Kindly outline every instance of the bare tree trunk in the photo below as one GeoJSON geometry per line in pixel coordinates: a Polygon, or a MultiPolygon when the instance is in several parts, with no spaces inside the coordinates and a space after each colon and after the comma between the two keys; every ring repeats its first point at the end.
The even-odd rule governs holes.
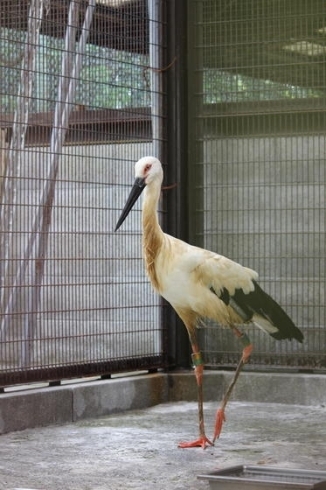
{"type": "Polygon", "coordinates": [[[0,132],[0,207],[2,202],[3,187],[5,175],[7,170],[8,150],[8,144],[6,140],[7,130],[5,129],[1,129],[0,132]]]}
{"type": "Polygon", "coordinates": [[[76,87],[82,65],[82,58],[84,54],[95,7],[95,0],[90,0],[86,13],[80,39],[77,46],[75,41],[78,24],[80,0],[70,3],[68,24],[65,41],[65,51],[62,62],[62,70],[59,85],[50,145],[50,152],[51,156],[50,169],[42,196],[42,223],[38,235],[34,274],[27,312],[24,324],[24,337],[25,341],[21,361],[24,366],[29,365],[35,331],[46,257],[47,253],[49,231],[51,219],[59,161],[68,127],[70,114],[72,110],[76,87]]]}
{"type": "Polygon", "coordinates": [[[6,309],[6,302],[9,295],[4,292],[10,288],[10,282],[8,276],[9,267],[11,260],[11,254],[13,247],[13,227],[16,209],[17,197],[17,186],[20,178],[22,158],[22,151],[25,145],[25,138],[28,122],[29,111],[32,100],[32,94],[35,71],[36,50],[38,45],[40,28],[43,14],[43,0],[31,0],[28,19],[28,28],[26,37],[24,53],[21,70],[21,78],[17,100],[17,106],[15,111],[11,141],[6,161],[6,171],[2,185],[2,201],[0,209],[0,280],[1,330],[5,320],[4,313],[6,309]]]}

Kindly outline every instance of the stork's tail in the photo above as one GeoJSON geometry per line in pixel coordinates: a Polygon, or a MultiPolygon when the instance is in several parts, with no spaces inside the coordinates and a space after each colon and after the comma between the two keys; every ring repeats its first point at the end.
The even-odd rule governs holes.
{"type": "Polygon", "coordinates": [[[260,328],[273,337],[278,340],[285,339],[295,339],[301,343],[304,339],[302,332],[298,329],[290,318],[277,302],[273,298],[263,291],[254,280],[254,290],[246,295],[241,289],[237,289],[235,293],[230,300],[230,305],[237,310],[246,321],[252,321],[260,328]]]}
{"type": "Polygon", "coordinates": [[[254,302],[255,306],[252,320],[262,329],[268,333],[274,338],[278,340],[287,339],[295,339],[302,344],[304,337],[300,329],[296,327],[292,320],[277,302],[273,298],[263,291],[259,285],[255,282],[255,289],[251,294],[255,296],[254,302]]]}

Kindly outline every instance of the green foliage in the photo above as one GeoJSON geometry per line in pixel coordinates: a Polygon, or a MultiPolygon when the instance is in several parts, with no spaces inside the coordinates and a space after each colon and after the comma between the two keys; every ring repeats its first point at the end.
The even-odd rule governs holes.
{"type": "Polygon", "coordinates": [[[292,99],[297,99],[317,97],[325,97],[324,92],[316,89],[295,86],[288,84],[283,84],[275,82],[271,80],[254,79],[250,77],[239,74],[234,74],[216,69],[204,70],[203,82],[204,88],[204,103],[209,104],[225,102],[258,101],[269,100],[292,99]]]}
{"type": "MultiPolygon", "coordinates": [[[[150,106],[150,78],[148,72],[149,60],[146,56],[119,51],[92,45],[87,45],[83,60],[81,75],[77,85],[75,102],[90,109],[109,108],[119,109],[133,107],[150,106]]],[[[216,69],[206,69],[203,74],[203,101],[207,104],[231,102],[308,98],[315,97],[324,97],[324,92],[311,88],[306,88],[278,83],[268,80],[255,79],[239,74],[234,74],[216,69]]],[[[37,51],[32,110],[33,112],[50,111],[54,108],[61,67],[61,62],[64,46],[64,40],[44,36],[40,36],[40,45],[37,51]]],[[[20,69],[26,33],[5,28],[0,28],[0,111],[5,112],[14,112],[20,81],[20,69]]]]}
{"type": "MultiPolygon", "coordinates": [[[[75,103],[87,107],[88,109],[141,107],[150,105],[150,86],[147,67],[149,63],[147,56],[139,55],[110,49],[92,45],[87,45],[83,60],[82,68],[76,91],[75,103]]],[[[54,109],[59,80],[64,43],[62,39],[40,36],[40,45],[37,51],[32,110],[33,112],[50,111],[54,109]]],[[[14,112],[16,100],[19,89],[21,60],[24,48],[24,41],[26,33],[18,31],[0,28],[0,91],[0,104],[2,112],[14,112]]]]}

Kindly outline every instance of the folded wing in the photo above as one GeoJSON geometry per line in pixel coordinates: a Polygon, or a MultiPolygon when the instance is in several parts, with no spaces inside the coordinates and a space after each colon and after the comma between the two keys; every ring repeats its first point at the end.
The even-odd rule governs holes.
{"type": "Polygon", "coordinates": [[[280,305],[269,295],[261,288],[257,282],[258,274],[254,271],[224,257],[217,255],[213,255],[201,267],[201,271],[207,282],[207,286],[228,306],[234,310],[242,319],[244,323],[249,322],[253,322],[260,328],[273,337],[278,340],[285,339],[295,339],[301,343],[303,340],[303,335],[280,305]]]}

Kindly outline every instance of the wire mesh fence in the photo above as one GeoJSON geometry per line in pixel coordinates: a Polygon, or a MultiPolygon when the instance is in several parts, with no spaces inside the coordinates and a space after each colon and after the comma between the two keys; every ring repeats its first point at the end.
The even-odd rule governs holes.
{"type": "MultiPolygon", "coordinates": [[[[22,1],[2,2],[0,29],[0,198],[1,310],[0,339],[0,386],[23,381],[109,373],[123,370],[156,368],[165,365],[167,322],[163,326],[160,298],[154,294],[143,272],[140,233],[140,207],[136,208],[117,236],[112,232],[132,182],[134,161],[147,154],[163,155],[166,142],[165,104],[173,105],[174,93],[166,94],[165,67],[183,62],[177,56],[166,61],[167,29],[164,13],[165,1],[125,0],[22,1]]],[[[305,335],[304,345],[274,341],[255,330],[249,332],[255,346],[252,365],[325,369],[325,130],[326,122],[325,97],[326,11],[322,0],[227,1],[193,0],[189,3],[188,43],[190,136],[186,152],[189,156],[190,194],[195,196],[189,204],[190,242],[216,251],[259,271],[261,285],[282,305],[305,335]]],[[[237,362],[240,348],[229,332],[210,325],[201,332],[207,365],[232,366],[237,362]]]]}
{"type": "MultiPolygon", "coordinates": [[[[216,251],[258,271],[262,285],[285,309],[306,336],[302,346],[290,341],[277,342],[256,329],[250,327],[249,335],[255,345],[251,365],[321,369],[326,369],[325,290],[325,164],[326,40],[325,36],[326,16],[325,4],[320,1],[226,1],[192,1],[193,43],[194,60],[191,73],[196,103],[191,123],[196,140],[193,144],[192,179],[195,198],[192,203],[192,238],[197,244],[216,251]]],[[[231,332],[209,327],[201,332],[207,363],[211,365],[234,365],[238,360],[240,348],[231,332]]]]}
{"type": "Polygon", "coordinates": [[[162,151],[163,94],[160,88],[160,71],[151,69],[161,63],[164,47],[160,41],[163,24],[160,11],[152,7],[156,2],[94,1],[75,0],[71,1],[32,0],[28,2],[2,2],[0,34],[0,65],[1,142],[0,165],[1,203],[1,263],[0,385],[37,380],[47,380],[136,369],[149,369],[162,367],[165,357],[160,299],[153,294],[143,271],[140,234],[140,211],[139,206],[119,234],[112,233],[133,179],[133,163],[142,156],[162,151]],[[157,107],[154,117],[150,107],[157,107]]]}

